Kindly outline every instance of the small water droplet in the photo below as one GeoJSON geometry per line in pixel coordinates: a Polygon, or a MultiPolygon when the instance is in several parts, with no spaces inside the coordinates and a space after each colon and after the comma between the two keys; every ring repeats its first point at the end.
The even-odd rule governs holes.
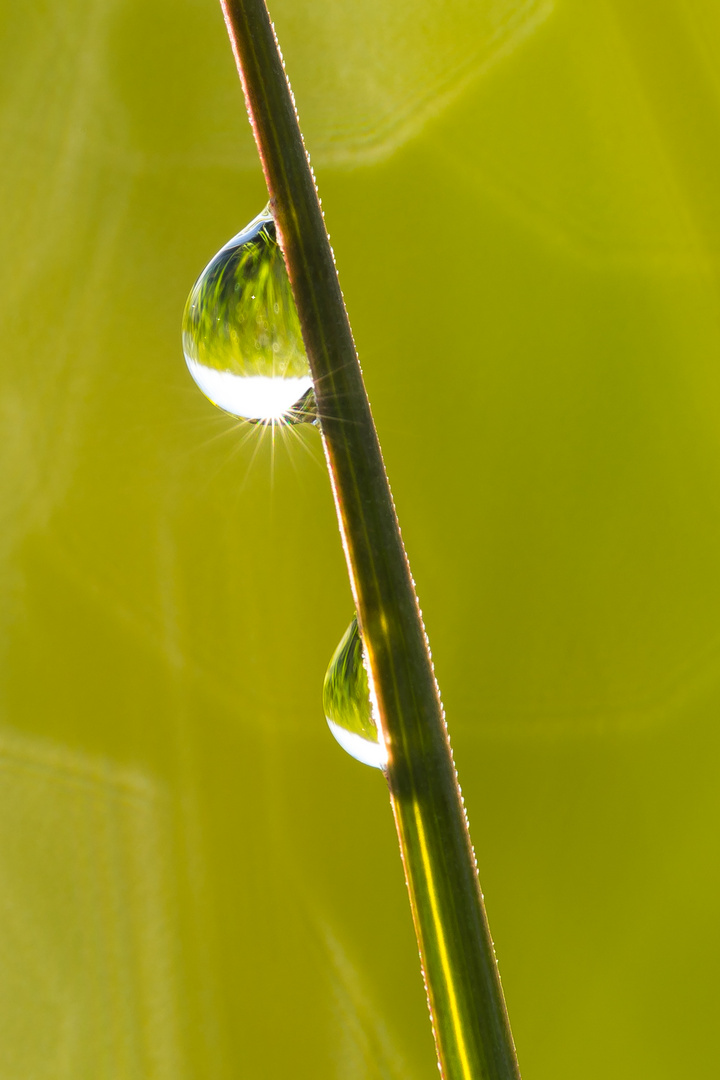
{"type": "Polygon", "coordinates": [[[387,750],[379,735],[373,714],[368,681],[363,655],[363,645],[356,618],[354,618],[330,661],[323,688],[323,702],[325,715],[330,729],[336,740],[349,754],[365,764],[382,769],[387,766],[387,750]]]}
{"type": "Polygon", "coordinates": [[[187,366],[197,385],[212,402],[227,412],[254,422],[314,423],[316,416],[311,376],[292,293],[272,214],[267,208],[215,255],[194,284],[186,305],[183,320],[183,348],[187,366]]]}

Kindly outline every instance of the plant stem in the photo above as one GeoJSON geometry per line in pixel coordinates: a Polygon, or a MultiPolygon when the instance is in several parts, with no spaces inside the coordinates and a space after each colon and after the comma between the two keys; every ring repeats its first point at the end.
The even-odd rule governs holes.
{"type": "Polygon", "coordinates": [[[389,762],[387,775],[430,1006],[439,1061],[445,1080],[519,1080],[519,1073],[462,802],[426,638],[312,174],[302,140],[293,101],[264,0],[221,0],[260,154],[312,371],[323,439],[349,572],[389,762]]]}

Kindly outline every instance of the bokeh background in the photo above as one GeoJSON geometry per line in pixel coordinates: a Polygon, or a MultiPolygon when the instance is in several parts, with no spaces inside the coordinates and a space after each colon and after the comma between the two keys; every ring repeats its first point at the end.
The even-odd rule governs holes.
{"type": "MultiPolygon", "coordinates": [[[[277,0],[271,5],[316,174],[443,693],[525,1080],[665,1080],[713,1074],[717,1062],[720,773],[720,13],[714,0],[277,0]]],[[[320,703],[325,666],[352,613],[325,467],[314,431],[271,444],[204,401],[186,374],[178,336],[184,300],[196,275],[218,248],[264,206],[265,192],[218,4],[211,0],[39,0],[5,7],[0,24],[0,136],[2,353],[0,475],[0,1078],[44,1080],[431,1080],[437,1073],[398,851],[383,776],[346,757],[327,732],[320,703]]]]}

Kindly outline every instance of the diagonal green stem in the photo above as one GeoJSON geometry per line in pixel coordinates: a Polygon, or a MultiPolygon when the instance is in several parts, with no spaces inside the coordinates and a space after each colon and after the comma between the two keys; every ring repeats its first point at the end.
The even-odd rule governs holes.
{"type": "Polygon", "coordinates": [[[312,174],[301,137],[294,105],[264,0],[221,0],[264,170],[312,370],[324,443],[352,587],[389,760],[387,774],[442,1072],[446,1080],[519,1080],[519,1073],[459,788],[425,634],[312,174]]]}

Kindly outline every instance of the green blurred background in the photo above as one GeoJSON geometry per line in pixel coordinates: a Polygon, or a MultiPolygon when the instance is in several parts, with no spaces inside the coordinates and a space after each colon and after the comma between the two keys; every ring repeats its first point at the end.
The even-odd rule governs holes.
{"type": "MultiPolygon", "coordinates": [[[[525,1080],[665,1080],[713,1075],[717,1055],[720,768],[720,12],[714,0],[275,0],[272,9],[316,174],[443,693],[525,1080]]],[[[320,702],[325,665],[351,617],[351,599],[316,433],[271,443],[214,409],[190,383],[179,346],[180,314],[193,279],[218,248],[264,206],[265,192],[219,7],[213,0],[42,0],[5,6],[0,27],[0,218],[3,358],[0,568],[0,1075],[3,1080],[286,1080],[431,1080],[437,1073],[400,862],[383,777],[343,755],[326,728],[320,702]]]]}

